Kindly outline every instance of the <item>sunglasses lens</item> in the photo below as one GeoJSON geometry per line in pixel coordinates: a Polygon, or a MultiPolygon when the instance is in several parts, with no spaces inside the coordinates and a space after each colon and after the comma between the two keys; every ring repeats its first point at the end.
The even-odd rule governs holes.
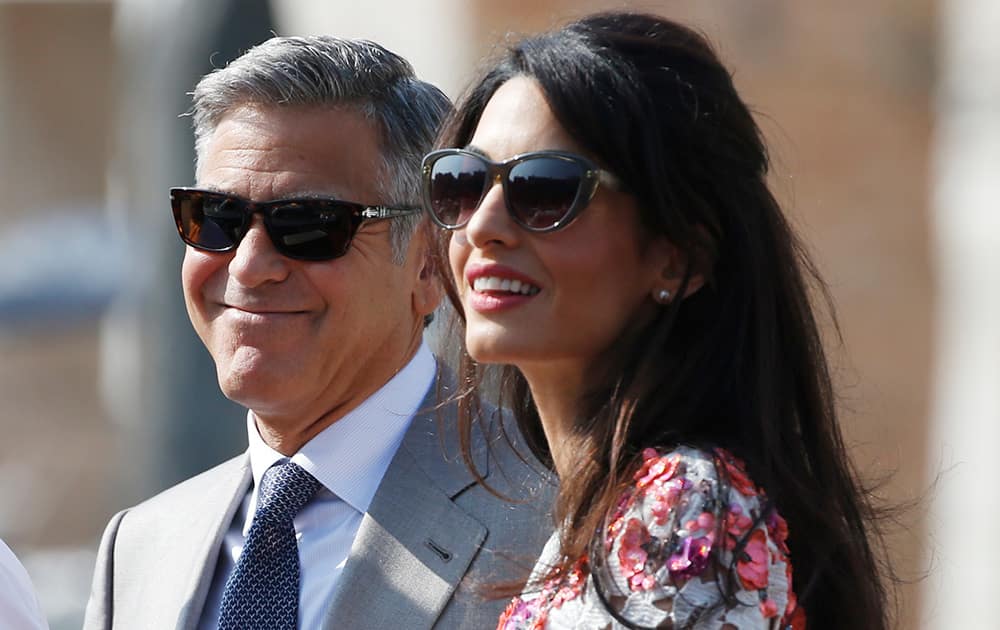
{"type": "Polygon", "coordinates": [[[582,182],[585,176],[585,167],[575,161],[546,156],[528,158],[513,166],[509,173],[507,183],[507,201],[510,209],[516,220],[526,227],[540,230],[554,227],[569,215],[580,192],[582,182]]]}
{"type": "Polygon", "coordinates": [[[327,260],[344,255],[349,247],[353,231],[352,212],[350,208],[333,202],[321,200],[299,201],[272,208],[266,221],[269,233],[277,250],[288,257],[303,260],[327,260]]]}
{"type": "Polygon", "coordinates": [[[487,172],[486,164],[480,159],[474,156],[465,154],[447,154],[433,162],[427,183],[428,199],[430,203],[429,210],[441,224],[451,227],[463,225],[475,210],[482,198],[486,186],[487,172]]]}
{"type": "Polygon", "coordinates": [[[176,224],[182,239],[187,243],[197,248],[212,251],[224,251],[233,247],[241,235],[244,218],[240,205],[228,197],[194,191],[174,193],[172,201],[176,224]]]}
{"type": "MultiPolygon", "coordinates": [[[[332,200],[314,199],[270,205],[264,213],[264,223],[275,249],[283,255],[299,260],[328,260],[342,256],[347,252],[356,226],[354,204],[332,200]]],[[[176,224],[182,240],[193,247],[203,250],[220,252],[232,250],[242,238],[250,221],[245,202],[225,194],[204,191],[179,189],[172,191],[172,206],[176,224]]]]}

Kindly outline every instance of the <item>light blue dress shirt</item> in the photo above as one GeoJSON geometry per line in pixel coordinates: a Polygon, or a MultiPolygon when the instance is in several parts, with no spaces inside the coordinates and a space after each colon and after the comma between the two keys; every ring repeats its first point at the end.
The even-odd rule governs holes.
{"type": "Polygon", "coordinates": [[[435,378],[436,362],[427,345],[423,343],[410,362],[388,382],[360,405],[312,439],[290,458],[270,448],[258,434],[252,411],[248,413],[247,426],[253,482],[225,537],[199,626],[199,630],[216,630],[225,584],[241,552],[255,512],[260,478],[273,463],[290,459],[314,476],[322,484],[317,494],[295,517],[294,524],[299,547],[300,575],[299,628],[320,628],[329,603],[336,591],[339,578],[364,515],[409,425],[435,378]]]}

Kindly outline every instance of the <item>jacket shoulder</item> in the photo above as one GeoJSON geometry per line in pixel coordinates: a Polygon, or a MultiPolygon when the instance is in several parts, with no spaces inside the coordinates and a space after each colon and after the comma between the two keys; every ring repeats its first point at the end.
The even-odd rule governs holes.
{"type": "Polygon", "coordinates": [[[201,497],[211,493],[222,485],[230,485],[235,477],[241,477],[249,472],[249,459],[246,453],[241,454],[192,477],[178,483],[139,503],[128,509],[130,515],[151,510],[158,511],[174,505],[188,505],[192,498],[201,497]]]}

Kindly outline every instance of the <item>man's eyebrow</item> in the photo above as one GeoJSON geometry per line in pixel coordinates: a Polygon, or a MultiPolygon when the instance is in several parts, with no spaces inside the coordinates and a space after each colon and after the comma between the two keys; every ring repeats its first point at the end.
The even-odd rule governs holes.
{"type": "MultiPolygon", "coordinates": [[[[331,192],[318,192],[306,190],[301,192],[296,192],[282,195],[267,201],[306,200],[322,200],[345,201],[351,201],[338,194],[331,192]]],[[[210,184],[198,185],[199,189],[211,192],[234,197],[241,199],[245,198],[220,187],[210,184]]]]}
{"type": "Polygon", "coordinates": [[[347,199],[336,193],[332,192],[324,192],[305,191],[281,196],[280,198],[276,198],[276,200],[291,199],[314,200],[324,200],[347,201],[347,199]]]}

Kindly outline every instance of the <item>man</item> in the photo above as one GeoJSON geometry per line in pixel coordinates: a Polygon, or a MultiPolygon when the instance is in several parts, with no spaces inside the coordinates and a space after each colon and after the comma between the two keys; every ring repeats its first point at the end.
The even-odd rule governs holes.
{"type": "MultiPolygon", "coordinates": [[[[419,163],[449,105],[438,89],[417,80],[406,61],[372,42],[317,38],[274,38],[203,78],[194,92],[197,189],[175,189],[170,193],[179,231],[187,244],[181,277],[190,320],[215,361],[224,395],[248,407],[248,452],[115,516],[104,533],[84,628],[493,628],[504,602],[478,597],[492,582],[516,576],[503,556],[530,561],[538,552],[546,527],[543,514],[527,504],[504,503],[475,481],[456,454],[446,406],[438,432],[437,364],[423,342],[423,324],[441,300],[428,253],[428,236],[418,229],[419,163]]],[[[478,465],[492,488],[516,497],[538,479],[497,439],[486,449],[478,465]]]]}

